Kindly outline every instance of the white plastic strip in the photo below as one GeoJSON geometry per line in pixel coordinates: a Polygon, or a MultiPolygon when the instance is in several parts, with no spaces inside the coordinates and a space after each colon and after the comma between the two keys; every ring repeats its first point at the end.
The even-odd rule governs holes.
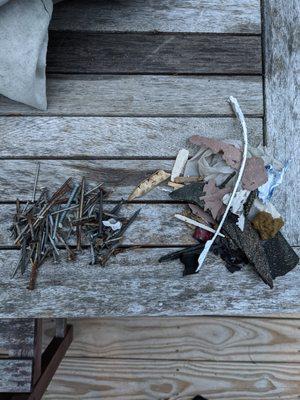
{"type": "MultiPolygon", "coordinates": [[[[175,214],[175,217],[180,220],[187,223],[203,229],[212,233],[215,233],[216,231],[214,229],[207,226],[197,221],[179,214],[175,214]]],[[[224,237],[226,237],[221,233],[219,233],[219,236],[224,237]]]]}
{"type": "Polygon", "coordinates": [[[238,176],[230,198],[225,211],[218,227],[214,235],[211,240],[207,241],[203,250],[200,254],[198,261],[198,267],[196,271],[197,273],[203,264],[210,249],[215,240],[219,234],[221,230],[226,218],[240,184],[243,174],[246,162],[248,149],[248,135],[247,128],[244,116],[242,111],[236,98],[230,96],[229,101],[233,109],[233,110],[241,125],[244,143],[243,156],[238,176]]]}

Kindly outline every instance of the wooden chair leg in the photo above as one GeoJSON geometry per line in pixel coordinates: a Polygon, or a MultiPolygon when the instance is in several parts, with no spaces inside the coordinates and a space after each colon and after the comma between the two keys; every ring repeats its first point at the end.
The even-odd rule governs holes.
{"type": "Polygon", "coordinates": [[[42,320],[36,320],[35,327],[35,335],[34,354],[32,380],[32,391],[29,393],[0,393],[0,400],[41,400],[57,369],[65,355],[73,339],[73,327],[66,324],[66,320],[58,319],[56,325],[56,335],[42,354],[42,320]]]}

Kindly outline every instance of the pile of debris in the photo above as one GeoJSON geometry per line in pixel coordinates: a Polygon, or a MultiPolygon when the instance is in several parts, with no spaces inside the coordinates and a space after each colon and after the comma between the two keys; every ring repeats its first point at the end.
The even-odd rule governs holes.
{"type": "Polygon", "coordinates": [[[175,217],[195,228],[193,236],[200,244],[174,252],[162,257],[160,262],[178,259],[185,265],[183,275],[193,274],[199,271],[209,251],[221,257],[230,272],[240,270],[243,264],[250,263],[263,281],[272,288],[274,278],[285,274],[296,266],[299,260],[297,255],[279,231],[285,222],[270,200],[276,187],[281,183],[287,167],[270,156],[263,147],[254,148],[248,145],[247,127],[241,110],[235,98],[230,98],[230,102],[235,113],[241,124],[244,142],[233,140],[220,140],[199,136],[192,136],[188,141],[197,147],[197,153],[189,160],[189,151],[185,149],[179,151],[171,175],[159,170],[147,180],[141,183],[131,197],[132,199],[145,193],[163,181],[170,179],[168,185],[175,189],[169,194],[173,200],[187,202],[190,209],[183,215],[176,214],[175,217]]]}
{"type": "Polygon", "coordinates": [[[12,234],[15,239],[15,244],[21,246],[21,254],[13,275],[14,277],[18,271],[23,275],[29,265],[31,269],[30,278],[28,289],[33,290],[35,287],[38,270],[45,260],[51,258],[56,262],[60,259],[60,249],[66,249],[68,260],[74,261],[78,252],[86,248],[90,249],[91,264],[99,264],[104,267],[109,258],[121,250],[121,241],[124,233],[138,215],[140,210],[136,211],[128,220],[120,216],[120,211],[124,201],[120,200],[110,211],[104,210],[104,201],[107,197],[108,193],[101,184],[89,189],[83,177],[80,184],[76,183],[70,178],[53,194],[49,196],[49,188],[44,188],[36,200],[36,192],[40,166],[38,163],[33,193],[33,200],[22,206],[18,199],[16,203],[16,211],[11,229],[12,234]]]}

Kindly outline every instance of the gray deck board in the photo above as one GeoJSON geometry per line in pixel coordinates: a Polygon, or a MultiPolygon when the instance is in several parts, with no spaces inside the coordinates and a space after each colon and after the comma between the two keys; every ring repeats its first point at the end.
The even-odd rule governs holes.
{"type": "MultiPolygon", "coordinates": [[[[45,158],[46,173],[42,172],[41,180],[42,184],[57,185],[65,175],[85,175],[93,181],[101,178],[116,186],[115,199],[130,192],[139,180],[159,167],[170,169],[178,149],[184,145],[189,135],[196,133],[219,137],[239,137],[239,130],[227,100],[231,94],[237,97],[245,114],[249,117],[251,139],[256,144],[262,139],[263,93],[261,76],[242,76],[254,70],[240,69],[238,57],[253,52],[255,58],[241,61],[252,66],[259,48],[247,48],[248,53],[230,53],[218,66],[215,60],[203,58],[202,65],[189,51],[197,41],[204,38],[203,33],[218,33],[222,45],[221,52],[238,38],[250,43],[259,43],[260,22],[259,1],[225,2],[220,0],[195,2],[191,0],[187,10],[176,1],[165,3],[158,11],[156,3],[144,2],[143,18],[137,18],[130,7],[141,6],[141,2],[135,0],[127,8],[119,2],[119,11],[124,17],[117,33],[113,18],[118,15],[117,8],[105,2],[88,2],[95,15],[94,25],[88,25],[91,14],[77,11],[82,5],[75,1],[71,4],[78,17],[73,19],[70,7],[67,18],[62,19],[62,13],[71,3],[65,2],[55,7],[59,10],[52,24],[53,35],[64,36],[58,31],[78,31],[69,36],[80,38],[82,45],[77,54],[65,53],[71,62],[62,72],[62,64],[49,60],[49,71],[66,73],[66,75],[51,75],[48,80],[49,109],[43,112],[0,98],[0,114],[7,120],[2,153],[2,179],[5,184],[1,193],[2,202],[13,201],[15,196],[28,196],[33,178],[34,157],[45,158]],[[130,57],[121,65],[126,33],[132,41],[130,57]],[[89,49],[82,53],[84,45],[84,33],[87,29],[93,33],[89,49]],[[149,38],[142,53],[137,52],[137,38],[149,38]],[[144,65],[139,61],[151,54],[156,45],[159,52],[144,65]],[[115,48],[103,41],[98,49],[97,39],[114,38],[115,48]],[[167,37],[175,42],[174,47],[159,48],[167,37]],[[185,32],[194,32],[193,42],[184,44],[185,32]],[[11,131],[19,141],[11,146],[12,138],[5,135],[11,131]],[[196,73],[191,76],[167,75],[174,72],[185,74],[196,73]],[[176,44],[183,49],[182,54],[175,54],[176,44]],[[89,65],[85,65],[93,52],[96,56],[89,65]],[[161,30],[157,36],[148,33],[156,29],[161,30]],[[205,6],[205,13],[199,13],[199,6],[205,6]],[[164,14],[164,18],[155,18],[157,12],[164,14]],[[15,177],[15,182],[10,185],[8,177],[15,177]],[[201,75],[206,73],[224,74],[208,76],[201,75]],[[201,23],[193,17],[201,15],[201,23]],[[247,36],[227,36],[231,33],[247,36]],[[189,10],[190,20],[184,15],[189,10]],[[109,71],[118,74],[104,75],[109,71]],[[169,50],[170,60],[165,59],[169,50]],[[228,76],[240,72],[239,76],[228,76]],[[112,56],[115,49],[115,63],[112,56]],[[33,160],[19,160],[28,157],[33,160]]],[[[199,275],[181,279],[182,267],[178,262],[161,265],[157,263],[158,258],[168,250],[162,246],[190,245],[192,241],[188,228],[173,218],[174,213],[183,209],[183,205],[164,203],[168,195],[157,189],[146,198],[141,215],[124,242],[130,249],[112,259],[106,269],[89,266],[87,255],[83,255],[73,264],[64,261],[60,264],[49,263],[41,267],[36,291],[30,293],[25,289],[29,276],[13,280],[9,276],[19,254],[16,250],[0,250],[1,277],[1,317],[27,316],[62,317],[137,315],[246,315],[295,313],[300,311],[297,291],[299,276],[297,268],[286,276],[276,279],[274,291],[267,288],[249,267],[231,276],[217,257],[210,256],[199,275]],[[146,246],[138,249],[132,247],[137,245],[146,246]],[[150,204],[154,200],[159,204],[150,204]]],[[[11,246],[6,231],[14,205],[1,204],[1,246],[11,246]]],[[[296,233],[291,227],[292,212],[287,211],[287,235],[293,244],[298,244],[296,233]]],[[[285,208],[287,199],[283,197],[278,204],[281,209],[285,208]]],[[[141,205],[126,205],[126,212],[132,211],[141,205]]],[[[260,73],[260,62],[256,64],[255,73],[260,73]]]]}
{"type": "Polygon", "coordinates": [[[0,251],[0,263],[3,274],[0,284],[0,298],[2,306],[0,310],[0,318],[27,317],[39,316],[44,318],[61,317],[80,317],[162,315],[176,316],[191,315],[236,315],[287,314],[300,312],[299,288],[300,282],[299,267],[288,274],[275,280],[273,290],[269,289],[257,276],[249,266],[240,271],[231,275],[217,257],[210,255],[199,274],[182,278],[182,266],[176,261],[158,265],[157,259],[171,249],[133,249],[117,255],[106,268],[89,265],[89,257],[84,255],[73,263],[63,261],[59,264],[47,263],[40,268],[37,287],[32,293],[26,289],[29,277],[26,275],[16,280],[10,278],[11,266],[17,261],[18,251],[0,251]]]}
{"type": "Polygon", "coordinates": [[[153,34],[141,33],[124,34],[120,33],[114,33],[100,34],[84,32],[50,32],[47,60],[47,73],[112,74],[116,73],[135,74],[224,74],[249,75],[262,73],[261,52],[261,38],[257,36],[222,36],[214,34],[195,34],[187,33],[167,34],[157,33],[153,34]]]}
{"type": "Polygon", "coordinates": [[[261,30],[260,0],[185,0],[184,3],[180,0],[149,1],[137,0],[113,2],[109,0],[73,0],[69,0],[55,6],[55,11],[51,26],[51,30],[67,30],[117,32],[151,32],[155,31],[166,32],[200,32],[235,33],[259,34],[261,30]]]}
{"type": "Polygon", "coordinates": [[[51,76],[47,81],[48,105],[47,111],[41,111],[12,101],[0,96],[0,115],[57,115],[132,116],[198,116],[233,115],[228,100],[230,95],[237,97],[243,110],[246,115],[263,116],[262,78],[258,76],[214,76],[210,77],[198,76],[174,76],[132,75],[128,76],[116,75],[84,76],[78,75],[51,76]]]}
{"type": "Polygon", "coordinates": [[[30,392],[31,388],[32,360],[15,360],[11,359],[9,360],[0,360],[0,392],[13,392],[17,393],[30,392]]]}
{"type": "Polygon", "coordinates": [[[2,352],[4,356],[15,357],[33,357],[34,349],[34,319],[19,319],[11,320],[0,320],[0,357],[2,352]]]}
{"type": "MultiPolygon", "coordinates": [[[[11,158],[40,157],[53,158],[57,157],[64,158],[89,158],[139,157],[156,158],[171,157],[175,159],[179,149],[183,147],[191,149],[187,142],[188,138],[195,134],[222,139],[240,139],[240,127],[236,118],[184,118],[176,117],[172,118],[146,117],[133,118],[117,117],[31,117],[20,117],[0,118],[0,158],[11,158]]],[[[250,143],[256,145],[262,143],[262,118],[247,118],[250,143]]]]}
{"type": "MultiPolygon", "coordinates": [[[[166,204],[162,203],[156,204],[144,204],[129,204],[125,206],[120,214],[125,217],[129,217],[132,213],[141,208],[140,214],[133,224],[130,226],[124,235],[122,242],[123,245],[138,246],[158,246],[187,245],[196,244],[192,236],[193,231],[184,223],[174,218],[174,213],[182,213],[187,208],[181,204],[166,204]]],[[[0,204],[0,247],[14,246],[14,242],[10,235],[9,228],[14,210],[14,205],[5,205],[0,204]]],[[[105,206],[106,211],[114,207],[114,204],[105,206]]]]}
{"type": "Polygon", "coordinates": [[[279,188],[275,196],[274,201],[278,206],[280,212],[284,212],[286,224],[283,230],[294,243],[300,243],[300,220],[299,215],[300,193],[300,182],[299,178],[300,170],[299,162],[300,158],[300,55],[300,0],[294,0],[289,2],[265,0],[265,80],[266,108],[266,135],[269,148],[281,161],[290,161],[289,168],[285,176],[283,183],[279,188]]]}

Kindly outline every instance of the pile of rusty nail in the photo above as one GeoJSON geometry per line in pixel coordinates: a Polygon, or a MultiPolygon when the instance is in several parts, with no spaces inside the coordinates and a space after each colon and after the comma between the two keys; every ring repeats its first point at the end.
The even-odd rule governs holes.
{"type": "Polygon", "coordinates": [[[80,183],[73,182],[72,178],[67,179],[63,185],[50,196],[48,187],[43,189],[36,199],[38,177],[39,177],[40,164],[38,162],[32,200],[23,205],[18,199],[16,203],[16,210],[12,225],[10,229],[16,245],[21,246],[21,253],[13,275],[14,276],[19,272],[23,275],[29,265],[31,269],[28,289],[33,290],[36,285],[38,270],[46,259],[51,259],[55,262],[59,261],[62,249],[66,251],[68,260],[74,261],[79,251],[89,248],[90,254],[90,264],[97,264],[105,266],[110,257],[121,250],[121,243],[124,233],[137,217],[140,210],[133,213],[129,219],[120,216],[120,210],[125,201],[121,200],[112,207],[111,211],[104,210],[104,201],[109,194],[103,187],[103,183],[91,188],[87,188],[87,183],[83,177],[80,183]]]}

